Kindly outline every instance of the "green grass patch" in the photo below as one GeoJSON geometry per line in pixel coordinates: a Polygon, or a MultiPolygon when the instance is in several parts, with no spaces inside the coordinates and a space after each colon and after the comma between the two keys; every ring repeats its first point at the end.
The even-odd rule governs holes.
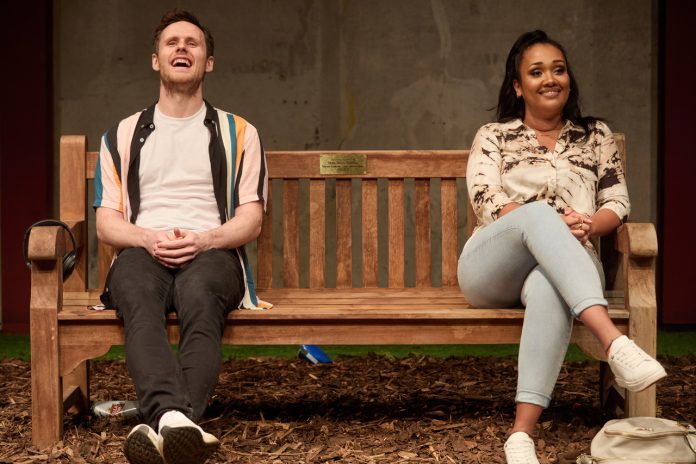
{"type": "Polygon", "coordinates": [[[0,360],[9,359],[29,360],[30,356],[30,349],[29,336],[25,335],[10,335],[0,334],[0,360]]]}
{"type": "Polygon", "coordinates": [[[696,332],[677,329],[671,329],[667,330],[662,330],[658,331],[657,340],[657,349],[658,355],[671,356],[696,355],[696,332]]]}
{"type": "MultiPolygon", "coordinates": [[[[498,357],[513,357],[517,355],[518,345],[386,345],[366,346],[344,345],[326,345],[321,347],[333,360],[344,356],[365,356],[371,353],[398,359],[407,357],[411,355],[420,356],[429,356],[442,358],[453,357],[487,356],[498,357]]],[[[263,345],[259,346],[251,345],[233,346],[227,345],[222,348],[223,360],[267,357],[285,359],[291,359],[296,357],[300,348],[296,345],[263,345]]],[[[113,346],[108,353],[97,359],[115,360],[124,359],[124,346],[113,346]]],[[[580,361],[589,359],[574,345],[570,345],[566,359],[570,361],[580,361]]],[[[172,347],[176,350],[176,344],[172,347]]]]}
{"type": "MultiPolygon", "coordinates": [[[[410,355],[438,357],[442,358],[475,356],[480,357],[490,356],[495,357],[513,357],[517,355],[519,345],[385,345],[365,346],[325,345],[321,347],[333,359],[345,356],[364,356],[370,353],[396,358],[403,358],[410,355]]],[[[657,347],[659,355],[670,356],[696,355],[696,331],[659,330],[657,347]]],[[[236,358],[267,357],[290,359],[297,356],[298,345],[245,346],[223,346],[223,359],[227,360],[236,358]]],[[[29,337],[24,335],[12,335],[0,334],[0,359],[12,359],[29,360],[30,356],[29,337]]],[[[589,360],[576,345],[570,345],[565,360],[572,361],[589,360]]],[[[115,346],[99,359],[114,360],[121,360],[125,357],[123,346],[115,346]]]]}
{"type": "MultiPolygon", "coordinates": [[[[339,358],[343,356],[365,356],[372,353],[377,355],[391,357],[396,359],[403,358],[413,355],[418,356],[429,356],[441,358],[456,357],[515,357],[518,352],[518,345],[383,345],[369,346],[339,345],[335,346],[327,345],[321,348],[333,359],[339,358]]],[[[271,356],[285,358],[297,357],[298,347],[293,346],[261,347],[271,349],[267,354],[259,354],[258,347],[249,346],[239,347],[225,347],[223,351],[225,358],[271,356]],[[271,353],[275,350],[276,354],[271,353]]],[[[570,345],[566,359],[570,361],[589,360],[575,345],[570,345]]]]}

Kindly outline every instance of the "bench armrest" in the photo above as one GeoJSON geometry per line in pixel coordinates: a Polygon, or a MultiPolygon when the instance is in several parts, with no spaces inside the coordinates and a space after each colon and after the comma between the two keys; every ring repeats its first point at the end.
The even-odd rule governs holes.
{"type": "Polygon", "coordinates": [[[28,257],[33,265],[43,261],[52,261],[62,257],[64,255],[65,245],[62,228],[58,226],[39,226],[32,229],[29,236],[28,251],[28,257]]]}
{"type": "Polygon", "coordinates": [[[630,311],[629,330],[629,335],[640,346],[652,356],[656,355],[656,339],[657,317],[655,282],[656,259],[658,251],[657,237],[654,225],[650,223],[626,223],[618,228],[615,241],[616,249],[620,254],[620,260],[623,273],[623,286],[626,309],[630,311]]]}
{"type": "MultiPolygon", "coordinates": [[[[62,258],[66,251],[66,245],[71,246],[70,238],[61,226],[50,226],[36,226],[30,231],[27,253],[28,258],[32,263],[40,261],[44,261],[62,258]]],[[[70,228],[75,240],[77,251],[84,247],[83,230],[84,232],[85,221],[67,221],[66,223],[70,228]]]]}
{"type": "Polygon", "coordinates": [[[627,223],[620,226],[617,230],[616,248],[619,252],[632,258],[649,258],[657,256],[658,248],[657,236],[654,225],[650,223],[627,223]]]}
{"type": "MultiPolygon", "coordinates": [[[[54,273],[62,273],[62,258],[72,245],[66,231],[61,226],[35,226],[30,232],[27,248],[27,256],[32,265],[32,292],[35,287],[45,285],[47,281],[47,274],[54,273]]],[[[79,254],[84,245],[84,221],[72,221],[67,223],[75,237],[76,249],[79,254]]],[[[62,278],[58,278],[56,291],[62,295],[62,278]]],[[[52,281],[57,279],[48,279],[52,281]]]]}

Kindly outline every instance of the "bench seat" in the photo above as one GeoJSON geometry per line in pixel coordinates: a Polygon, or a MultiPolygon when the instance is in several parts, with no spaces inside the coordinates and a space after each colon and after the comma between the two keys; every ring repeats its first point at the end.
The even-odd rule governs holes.
{"type": "MultiPolygon", "coordinates": [[[[320,344],[360,345],[387,344],[511,344],[519,342],[524,311],[520,309],[473,309],[457,288],[401,289],[380,288],[374,289],[355,288],[351,289],[272,289],[259,291],[260,297],[274,303],[274,308],[265,311],[241,310],[230,312],[223,338],[224,344],[239,345],[320,344]],[[490,331],[496,332],[496,338],[491,338],[490,331]]],[[[123,330],[114,310],[93,310],[88,307],[99,303],[99,291],[85,292],[65,292],[63,309],[58,314],[61,350],[61,372],[65,376],[84,361],[107,352],[110,347],[123,342],[123,330]]],[[[622,332],[628,333],[629,311],[625,309],[622,292],[608,292],[611,317],[622,332]]],[[[581,323],[576,323],[572,340],[594,357],[603,356],[592,349],[593,344],[583,344],[592,337],[581,323]]],[[[176,315],[170,312],[168,328],[171,342],[176,343],[179,334],[176,315]]]]}
{"type": "MultiPolygon", "coordinates": [[[[438,320],[480,320],[523,319],[524,312],[520,309],[476,309],[469,304],[458,288],[404,289],[379,288],[375,289],[356,288],[352,289],[281,289],[259,290],[259,297],[274,304],[272,309],[263,311],[249,310],[231,311],[227,319],[230,324],[248,323],[252,321],[261,325],[275,321],[291,321],[330,320],[386,320],[423,322],[438,320]]],[[[57,315],[60,321],[70,322],[110,320],[117,319],[114,310],[97,311],[88,308],[99,303],[99,291],[85,292],[65,292],[62,311],[57,315]]],[[[611,290],[606,296],[610,304],[610,315],[616,323],[629,319],[629,312],[625,309],[623,293],[611,290]]],[[[171,312],[168,319],[175,321],[177,316],[171,312]]]]}

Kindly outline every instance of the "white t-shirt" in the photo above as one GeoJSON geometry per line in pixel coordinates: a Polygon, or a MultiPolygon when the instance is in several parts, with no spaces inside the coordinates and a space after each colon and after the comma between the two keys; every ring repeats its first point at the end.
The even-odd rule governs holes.
{"type": "Polygon", "coordinates": [[[175,118],[164,115],[156,104],[153,119],[155,130],[147,139],[141,150],[139,169],[140,191],[140,209],[135,225],[156,230],[170,230],[175,227],[195,231],[206,231],[220,226],[221,220],[214,193],[209,152],[210,130],[204,125],[205,111],[205,103],[200,110],[190,117],[182,118],[175,118]]]}

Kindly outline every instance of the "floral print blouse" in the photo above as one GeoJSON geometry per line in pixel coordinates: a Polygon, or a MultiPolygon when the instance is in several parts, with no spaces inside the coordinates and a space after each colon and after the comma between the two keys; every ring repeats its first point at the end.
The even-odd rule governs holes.
{"type": "Polygon", "coordinates": [[[479,128],[470,152],[467,170],[467,181],[468,191],[477,219],[477,228],[485,226],[496,220],[502,208],[511,201],[522,204],[537,201],[545,201],[561,214],[567,206],[590,217],[600,208],[611,209],[623,222],[628,218],[630,207],[625,179],[618,148],[608,126],[600,121],[590,126],[590,134],[585,138],[583,128],[567,120],[560,134],[553,152],[539,143],[533,130],[525,125],[519,118],[505,123],[492,123],[479,128]]]}

